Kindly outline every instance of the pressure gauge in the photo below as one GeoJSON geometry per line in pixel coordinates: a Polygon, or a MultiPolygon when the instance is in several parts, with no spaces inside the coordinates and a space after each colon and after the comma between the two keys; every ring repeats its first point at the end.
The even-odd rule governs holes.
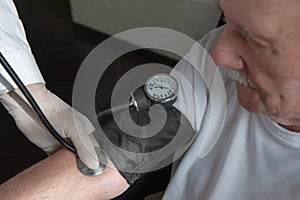
{"type": "Polygon", "coordinates": [[[159,73],[152,76],[147,80],[143,87],[141,87],[135,90],[131,95],[130,101],[130,105],[133,105],[136,109],[137,110],[143,110],[148,109],[154,104],[160,104],[164,106],[168,106],[172,105],[175,101],[177,97],[178,89],[178,85],[177,81],[173,77],[168,74],[163,73],[159,73]]]}
{"type": "Polygon", "coordinates": [[[173,77],[168,74],[164,74],[160,73],[161,74],[156,74],[152,76],[147,80],[145,84],[144,89],[148,97],[153,101],[157,103],[161,103],[162,104],[167,103],[176,99],[178,90],[178,86],[177,82],[173,77]]]}

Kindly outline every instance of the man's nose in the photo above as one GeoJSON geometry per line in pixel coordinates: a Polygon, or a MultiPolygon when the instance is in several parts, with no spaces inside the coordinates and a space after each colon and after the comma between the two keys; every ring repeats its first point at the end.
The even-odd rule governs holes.
{"type": "Polygon", "coordinates": [[[244,63],[243,58],[240,52],[241,48],[240,41],[238,41],[238,39],[234,37],[232,30],[226,26],[220,36],[217,42],[212,51],[211,55],[214,61],[217,65],[222,66],[228,67],[236,69],[241,69],[244,67],[244,63]]]}

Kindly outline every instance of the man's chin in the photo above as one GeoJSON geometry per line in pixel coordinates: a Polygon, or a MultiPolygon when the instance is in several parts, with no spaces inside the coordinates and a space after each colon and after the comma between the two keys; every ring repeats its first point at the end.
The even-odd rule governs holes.
{"type": "Polygon", "coordinates": [[[260,114],[265,113],[265,109],[263,105],[259,96],[255,90],[255,89],[245,86],[242,85],[238,83],[236,83],[237,89],[237,94],[238,100],[241,106],[248,111],[252,113],[258,113],[260,114]]]}

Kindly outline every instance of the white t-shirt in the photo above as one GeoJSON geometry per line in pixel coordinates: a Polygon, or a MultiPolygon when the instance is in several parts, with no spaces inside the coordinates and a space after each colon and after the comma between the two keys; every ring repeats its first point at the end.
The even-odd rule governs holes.
{"type": "MultiPolygon", "coordinates": [[[[201,129],[198,135],[178,166],[168,186],[163,199],[166,200],[192,200],[196,199],[207,200],[281,200],[285,199],[292,200],[300,200],[300,134],[286,130],[272,121],[265,115],[250,113],[241,107],[237,99],[235,83],[226,77],[226,70],[220,69],[223,76],[226,91],[227,105],[225,122],[220,137],[210,153],[200,159],[199,153],[203,140],[201,129]]],[[[205,120],[207,113],[205,110],[207,105],[204,101],[201,108],[194,108],[200,111],[198,117],[192,117],[198,114],[194,112],[184,114],[193,116],[187,118],[191,120],[200,120],[200,122],[191,121],[191,124],[199,124],[205,120]]],[[[220,32],[220,28],[209,33],[202,42],[207,50],[210,51],[220,32]]],[[[198,83],[202,81],[192,79],[196,77],[190,75],[189,67],[181,62],[175,67],[180,71],[187,73],[191,83],[198,83]]],[[[198,85],[194,84],[197,95],[207,99],[207,92],[205,88],[203,90],[203,84],[198,85]]],[[[198,48],[193,47],[189,55],[198,55],[198,48]]],[[[183,108],[193,105],[187,101],[183,101],[179,104],[185,104],[181,107],[183,108]]],[[[201,62],[199,55],[193,62],[201,62]]],[[[190,94],[190,97],[182,97],[177,99],[192,99],[190,94]]],[[[184,92],[179,95],[186,95],[184,92]]],[[[216,127],[220,124],[214,124],[216,127]]]]}
{"type": "MultiPolygon", "coordinates": [[[[25,85],[40,82],[44,83],[44,81],[33,56],[29,45],[26,38],[24,29],[22,23],[19,18],[17,12],[16,8],[11,0],[0,0],[0,51],[11,66],[25,85]]],[[[0,63],[0,95],[12,89],[17,87],[7,73],[0,63]]]]}

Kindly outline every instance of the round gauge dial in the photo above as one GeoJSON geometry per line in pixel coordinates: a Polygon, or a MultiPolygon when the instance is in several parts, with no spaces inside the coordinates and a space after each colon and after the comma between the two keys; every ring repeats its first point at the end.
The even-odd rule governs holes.
{"type": "Polygon", "coordinates": [[[150,77],[146,82],[144,89],[149,98],[154,101],[162,103],[166,103],[173,100],[177,97],[178,87],[177,81],[171,76],[169,74],[165,74],[161,73],[162,74],[156,74],[150,77]]]}

